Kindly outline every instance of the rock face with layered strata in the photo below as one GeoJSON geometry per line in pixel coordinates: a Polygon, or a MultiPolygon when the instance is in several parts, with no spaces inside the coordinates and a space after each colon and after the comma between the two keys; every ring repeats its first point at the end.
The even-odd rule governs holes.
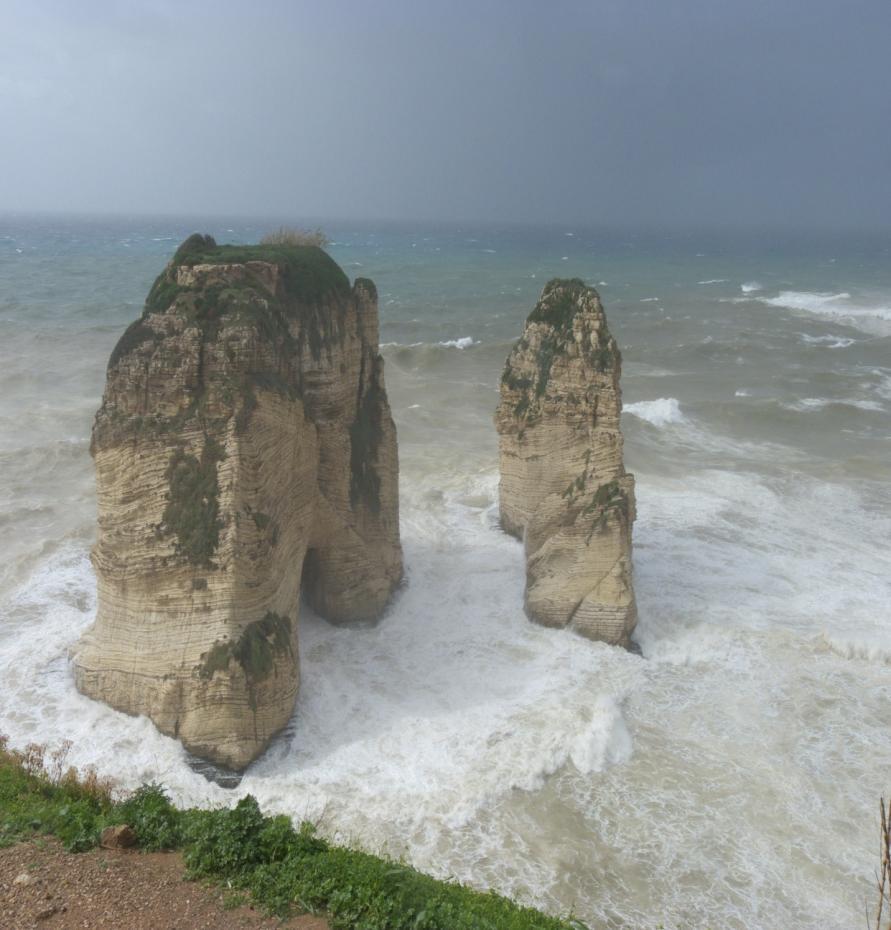
{"type": "Polygon", "coordinates": [[[549,281],[528,319],[522,336],[508,358],[502,378],[500,402],[496,414],[500,459],[500,510],[503,529],[524,541],[526,557],[526,611],[532,619],[547,626],[568,627],[592,639],[627,646],[636,621],[631,562],[631,531],[635,514],[634,479],[623,468],[620,388],[621,358],[596,291],[575,279],[549,281]]]}
{"type": "Polygon", "coordinates": [[[372,282],[359,278],[353,286],[326,252],[311,246],[219,246],[208,236],[188,238],[151,289],[142,317],[130,326],[111,355],[103,401],[94,423],[91,449],[97,472],[99,531],[92,557],[98,584],[98,618],[73,651],[76,682],[81,692],[130,714],[143,714],[197,755],[238,770],[247,765],[291,718],[299,683],[297,618],[300,591],[321,615],[335,622],[378,617],[403,574],[398,519],[396,435],[386,396],[378,339],[377,293],[372,282]]]}

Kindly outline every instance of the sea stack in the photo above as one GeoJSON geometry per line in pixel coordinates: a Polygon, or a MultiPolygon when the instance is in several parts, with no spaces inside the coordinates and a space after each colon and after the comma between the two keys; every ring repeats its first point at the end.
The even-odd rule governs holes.
{"type": "Polygon", "coordinates": [[[377,294],[373,282],[360,278],[351,286],[343,271],[320,247],[309,245],[218,246],[209,235],[187,238],[150,290],[142,317],[128,328],[111,355],[103,400],[94,422],[91,449],[96,464],[99,526],[92,558],[98,585],[97,620],[74,649],[75,683],[84,694],[131,714],[143,714],[197,755],[238,771],[258,756],[292,715],[299,683],[297,618],[301,592],[321,615],[334,622],[378,617],[401,578],[396,434],[386,395],[378,332],[377,294]]]}
{"type": "Polygon", "coordinates": [[[526,561],[526,611],[532,620],[548,626],[568,627],[589,638],[627,647],[637,618],[632,582],[631,533],[635,515],[634,478],[624,471],[620,389],[621,357],[615,339],[610,335],[598,292],[577,279],[548,282],[505,366],[495,424],[499,435],[501,524],[505,531],[524,540],[526,561]]]}

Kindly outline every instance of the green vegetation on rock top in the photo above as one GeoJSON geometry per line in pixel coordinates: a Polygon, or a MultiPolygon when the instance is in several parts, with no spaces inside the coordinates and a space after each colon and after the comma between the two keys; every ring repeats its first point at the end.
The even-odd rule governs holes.
{"type": "Polygon", "coordinates": [[[572,327],[572,322],[578,309],[578,297],[591,291],[596,297],[596,291],[585,284],[580,278],[572,279],[552,279],[546,284],[541,298],[527,318],[527,322],[546,323],[561,331],[569,331],[572,327]],[[555,296],[553,291],[560,291],[555,296]]]}
{"type": "Polygon", "coordinates": [[[75,770],[65,768],[64,750],[46,755],[44,747],[34,746],[23,752],[9,751],[0,736],[0,848],[42,834],[57,835],[69,851],[81,851],[96,847],[104,826],[127,824],[133,829],[141,850],[181,849],[189,878],[214,881],[269,913],[282,917],[305,911],[324,912],[334,930],[586,930],[580,921],[549,916],[496,894],[428,876],[403,863],[332,844],[305,822],[296,830],[287,816],[265,817],[252,795],[242,798],[233,809],[200,810],[175,808],[160,785],[145,785],[123,801],[115,800],[110,785],[90,774],[81,779],[75,770]]]}
{"type": "Polygon", "coordinates": [[[193,254],[199,254],[208,250],[217,248],[217,244],[213,237],[207,234],[194,233],[181,243],[176,252],[173,260],[175,264],[185,263],[186,259],[193,254]]]}
{"type": "Polygon", "coordinates": [[[363,289],[367,291],[373,300],[378,300],[378,293],[375,283],[371,279],[363,277],[356,277],[354,284],[354,288],[359,289],[363,289]]]}
{"type": "MultiPolygon", "coordinates": [[[[517,350],[526,351],[530,345],[525,335],[520,339],[508,360],[502,376],[502,384],[510,390],[521,392],[521,397],[515,402],[514,415],[517,419],[528,418],[531,412],[540,409],[537,405],[546,395],[554,362],[564,353],[573,335],[574,322],[579,311],[581,299],[588,295],[599,297],[596,291],[579,278],[555,279],[548,281],[537,304],[527,318],[527,323],[543,324],[549,328],[540,331],[540,340],[537,351],[534,391],[530,393],[533,383],[527,375],[518,375],[512,368],[517,350]]],[[[618,359],[618,351],[610,337],[604,320],[597,331],[597,344],[592,353],[594,368],[599,372],[606,372],[618,359]]]]}
{"type": "Polygon", "coordinates": [[[351,293],[349,279],[337,263],[320,247],[313,245],[293,245],[282,243],[247,245],[217,245],[211,237],[205,237],[195,234],[185,241],[174,256],[174,265],[191,266],[202,264],[243,264],[254,260],[278,265],[282,272],[286,295],[301,301],[316,301],[332,294],[345,297],[351,293]]]}
{"type": "MultiPolygon", "coordinates": [[[[287,358],[300,353],[306,344],[315,360],[343,338],[348,300],[352,293],[349,280],[337,263],[319,246],[278,240],[256,245],[218,245],[212,237],[195,233],[184,241],[177,250],[172,261],[156,278],[147,296],[142,317],[130,325],[113,350],[108,367],[112,368],[135,350],[148,343],[160,344],[170,331],[161,326],[156,331],[147,321],[151,314],[174,313],[189,325],[198,325],[204,340],[214,340],[221,328],[255,326],[264,339],[282,348],[287,358]],[[246,265],[252,261],[276,265],[280,271],[281,289],[272,295],[263,275],[248,267],[247,273],[217,276],[204,283],[185,285],[177,281],[177,268],[201,264],[246,265]],[[295,342],[292,326],[300,324],[295,342]]],[[[374,283],[367,279],[359,279],[358,285],[376,297],[374,283]]]]}

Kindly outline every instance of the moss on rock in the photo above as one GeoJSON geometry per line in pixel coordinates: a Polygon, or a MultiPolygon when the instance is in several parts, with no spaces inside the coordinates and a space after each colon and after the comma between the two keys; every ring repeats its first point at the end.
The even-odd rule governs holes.
{"type": "Polygon", "coordinates": [[[176,551],[194,566],[213,567],[211,559],[218,545],[222,523],[219,512],[219,487],[216,464],[224,458],[224,452],[216,441],[208,437],[205,441],[200,461],[196,456],[187,454],[182,448],[176,449],[171,457],[167,472],[169,487],[168,499],[162,519],[162,534],[176,536],[176,551]]]}
{"type": "Polygon", "coordinates": [[[320,247],[313,245],[264,244],[252,245],[218,245],[208,236],[211,245],[200,247],[197,240],[202,238],[196,234],[184,242],[174,257],[174,265],[191,266],[202,264],[244,264],[254,261],[266,262],[278,266],[281,271],[285,293],[294,299],[307,302],[316,301],[332,294],[347,298],[351,290],[349,280],[338,264],[320,247]],[[193,245],[185,247],[194,240],[193,245]]]}
{"type": "Polygon", "coordinates": [[[376,469],[378,449],[381,437],[383,398],[379,385],[381,357],[377,355],[372,364],[372,370],[367,387],[363,394],[364,374],[364,359],[359,381],[359,394],[356,416],[349,429],[351,448],[350,464],[351,468],[350,499],[353,509],[363,499],[374,513],[380,512],[380,478],[376,469]]]}
{"type": "MultiPolygon", "coordinates": [[[[534,400],[541,401],[547,392],[554,363],[567,349],[573,336],[576,317],[584,305],[584,298],[589,295],[598,298],[596,290],[586,285],[580,278],[552,279],[547,283],[537,304],[527,318],[527,323],[539,324],[539,343],[536,353],[536,369],[534,381],[527,377],[520,377],[513,371],[510,357],[502,376],[502,383],[510,389],[524,392],[534,386],[534,396],[515,403],[514,414],[518,419],[535,406],[534,400]]],[[[604,324],[598,331],[598,342],[591,355],[593,366],[601,374],[617,362],[618,351],[604,324]]],[[[517,342],[516,351],[525,351],[530,347],[526,335],[517,342]]]]}
{"type": "Polygon", "coordinates": [[[292,637],[292,623],[289,617],[268,611],[262,619],[248,623],[237,640],[217,641],[203,657],[203,661],[198,670],[199,677],[206,680],[212,679],[215,673],[227,671],[233,661],[241,669],[248,687],[251,707],[256,705],[254,690],[257,685],[267,679],[274,670],[276,656],[293,656],[292,637]]]}
{"type": "Polygon", "coordinates": [[[201,254],[210,250],[217,248],[217,244],[213,237],[208,234],[193,233],[178,247],[173,260],[175,264],[184,263],[192,255],[201,254]]]}
{"type": "Polygon", "coordinates": [[[552,279],[546,284],[541,298],[527,318],[527,322],[545,323],[564,334],[571,332],[574,318],[579,306],[579,298],[590,291],[597,293],[580,279],[552,279]],[[550,296],[556,291],[560,291],[556,297],[550,296]]]}
{"type": "Polygon", "coordinates": [[[355,279],[354,286],[354,290],[365,290],[372,300],[377,301],[378,297],[378,292],[375,284],[371,279],[363,277],[359,277],[355,279]]]}
{"type": "Polygon", "coordinates": [[[610,514],[614,513],[627,519],[628,515],[628,497],[618,481],[614,480],[598,487],[588,503],[581,509],[581,514],[585,516],[594,514],[594,519],[585,542],[588,544],[594,534],[600,532],[607,524],[610,514]]]}
{"type": "MultiPolygon", "coordinates": [[[[141,319],[132,324],[120,339],[111,356],[110,365],[115,364],[146,341],[162,339],[145,322],[149,314],[175,312],[190,324],[198,325],[204,340],[212,340],[223,328],[254,327],[268,341],[279,344],[287,355],[300,353],[306,346],[316,362],[342,338],[345,316],[344,303],[352,293],[348,278],[336,262],[322,249],[314,245],[265,244],[255,245],[218,245],[211,236],[195,233],[181,244],[171,262],[155,280],[148,294],[141,319]],[[246,265],[246,271],[225,282],[216,281],[211,284],[182,285],[177,278],[177,268],[201,264],[246,265]],[[262,262],[278,266],[282,290],[276,294],[271,293],[260,274],[252,272],[249,262],[262,262]],[[291,335],[292,322],[299,323],[297,339],[291,335]]],[[[361,277],[356,283],[376,298],[376,289],[372,281],[361,277]]]]}
{"type": "Polygon", "coordinates": [[[115,346],[109,358],[108,367],[110,369],[117,365],[123,358],[148,341],[156,342],[159,338],[158,334],[141,319],[130,324],[115,346]]]}

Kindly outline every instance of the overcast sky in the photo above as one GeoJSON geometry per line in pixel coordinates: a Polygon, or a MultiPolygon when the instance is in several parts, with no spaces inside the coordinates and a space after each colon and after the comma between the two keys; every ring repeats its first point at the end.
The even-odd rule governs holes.
{"type": "Polygon", "coordinates": [[[500,0],[311,0],[239,0],[131,0],[0,0],[0,211],[226,214],[349,218],[702,225],[891,226],[891,0],[500,0]]]}

